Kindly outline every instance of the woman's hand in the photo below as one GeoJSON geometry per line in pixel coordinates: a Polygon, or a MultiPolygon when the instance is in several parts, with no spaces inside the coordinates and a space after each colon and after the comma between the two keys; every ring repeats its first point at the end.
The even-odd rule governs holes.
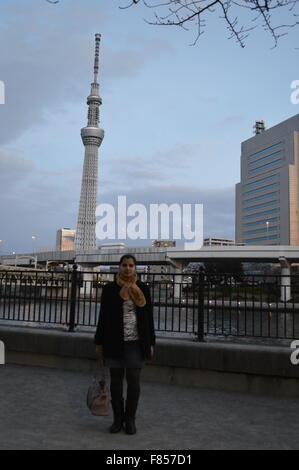
{"type": "Polygon", "coordinates": [[[154,353],[154,347],[152,344],[151,349],[151,359],[153,359],[154,353]]]}

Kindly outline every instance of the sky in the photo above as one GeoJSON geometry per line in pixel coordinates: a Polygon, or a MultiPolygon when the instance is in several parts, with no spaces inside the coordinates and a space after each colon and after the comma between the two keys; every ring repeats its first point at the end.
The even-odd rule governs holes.
{"type": "MultiPolygon", "coordinates": [[[[299,104],[291,104],[291,83],[299,78],[299,49],[298,28],[293,28],[273,49],[273,40],[262,28],[252,31],[243,49],[232,39],[217,12],[208,16],[204,35],[192,46],[196,33],[177,28],[148,25],[143,19],[152,19],[152,12],[141,5],[127,9],[119,9],[127,3],[122,0],[62,0],[54,5],[42,0],[2,0],[0,4],[0,80],[5,84],[5,103],[0,105],[0,238],[0,253],[22,252],[55,246],[56,230],[63,227],[76,228],[84,154],[80,131],[87,123],[87,99],[93,78],[94,34],[101,33],[100,70],[100,93],[103,103],[100,109],[100,125],[106,133],[99,151],[99,179],[98,202],[116,205],[118,195],[126,195],[127,204],[142,203],[147,207],[153,203],[203,204],[204,235],[234,238],[235,210],[235,184],[239,182],[241,142],[253,136],[253,126],[256,120],[264,119],[268,128],[299,113],[299,104]]],[[[127,240],[127,245],[149,246],[150,240],[127,240]]],[[[103,240],[98,243],[106,243],[112,240],[103,240]]]]}

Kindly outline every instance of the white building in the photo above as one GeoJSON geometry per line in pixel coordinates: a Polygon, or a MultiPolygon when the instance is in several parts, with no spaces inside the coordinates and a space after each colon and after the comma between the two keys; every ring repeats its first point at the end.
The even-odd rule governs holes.
{"type": "Polygon", "coordinates": [[[203,245],[206,246],[231,246],[235,245],[235,241],[231,239],[215,237],[208,237],[210,238],[205,238],[204,241],[203,245]]]}

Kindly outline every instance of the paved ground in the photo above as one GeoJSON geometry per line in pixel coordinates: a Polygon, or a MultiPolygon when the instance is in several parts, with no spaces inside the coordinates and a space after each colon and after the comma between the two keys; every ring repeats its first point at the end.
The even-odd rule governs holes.
{"type": "Polygon", "coordinates": [[[90,375],[83,373],[27,366],[6,365],[0,367],[0,449],[102,449],[109,450],[138,449],[153,450],[230,449],[299,449],[298,431],[299,427],[299,399],[281,398],[249,395],[143,382],[137,422],[138,433],[133,436],[127,435],[123,432],[113,435],[107,431],[112,417],[92,417],[85,405],[86,392],[90,381],[90,375]]]}

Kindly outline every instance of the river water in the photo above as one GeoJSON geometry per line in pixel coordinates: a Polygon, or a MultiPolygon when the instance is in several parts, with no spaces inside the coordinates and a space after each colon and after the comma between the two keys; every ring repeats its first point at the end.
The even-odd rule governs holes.
{"type": "MultiPolygon", "coordinates": [[[[279,344],[289,344],[290,340],[299,338],[299,311],[288,312],[273,310],[267,310],[230,309],[210,308],[206,306],[204,310],[204,324],[205,340],[235,340],[245,342],[255,342],[279,344]]],[[[69,315],[69,304],[63,299],[52,301],[48,299],[24,301],[16,301],[16,299],[1,299],[0,304],[0,322],[6,324],[17,324],[32,326],[68,329],[69,315]]],[[[173,304],[161,306],[154,306],[154,315],[155,327],[157,336],[196,340],[199,311],[195,305],[177,307],[173,304]]],[[[79,301],[76,305],[76,315],[75,320],[76,330],[94,332],[96,327],[100,303],[79,301]]]]}

